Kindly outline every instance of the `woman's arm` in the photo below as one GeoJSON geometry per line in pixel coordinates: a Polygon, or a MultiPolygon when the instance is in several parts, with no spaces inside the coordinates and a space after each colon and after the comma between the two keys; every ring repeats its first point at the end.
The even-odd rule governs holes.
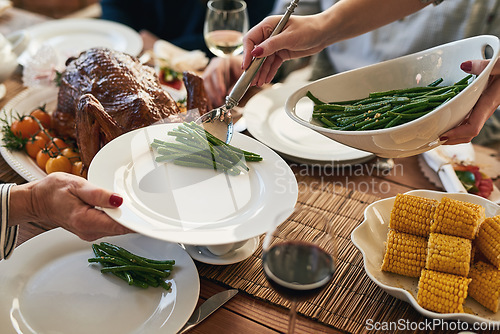
{"type": "Polygon", "coordinates": [[[268,38],[282,16],[270,16],[249,31],[244,38],[244,57],[242,67],[247,69],[253,57],[267,57],[253,83],[259,85],[270,82],[283,62],[290,59],[313,55],[327,46],[337,42],[357,36],[402,18],[421,9],[430,3],[417,0],[343,0],[337,2],[330,8],[318,14],[303,16],[291,16],[287,24],[281,33],[271,38],[268,38]]]}
{"type": "Polygon", "coordinates": [[[75,234],[84,240],[91,241],[105,236],[129,233],[131,231],[119,224],[102,211],[95,207],[103,207],[108,208],[119,207],[122,203],[123,199],[118,195],[95,186],[84,178],[65,173],[53,173],[40,180],[20,185],[16,185],[11,188],[8,225],[13,226],[28,222],[36,222],[48,228],[61,227],[75,234]]]}

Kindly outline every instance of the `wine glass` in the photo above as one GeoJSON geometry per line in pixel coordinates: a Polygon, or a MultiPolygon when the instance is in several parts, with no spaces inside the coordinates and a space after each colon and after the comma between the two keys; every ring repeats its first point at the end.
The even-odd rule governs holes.
{"type": "Polygon", "coordinates": [[[274,226],[266,235],[263,242],[263,251],[262,255],[263,271],[267,280],[273,289],[291,302],[288,333],[293,333],[295,325],[297,303],[312,298],[321,292],[331,281],[335,273],[337,256],[336,241],[336,234],[331,221],[321,212],[317,209],[305,206],[299,206],[287,219],[286,215],[279,215],[276,220],[274,226]]]}
{"type": "Polygon", "coordinates": [[[207,11],[204,26],[204,39],[210,51],[215,55],[224,58],[226,68],[224,81],[226,86],[226,92],[229,88],[229,83],[230,79],[229,75],[230,57],[242,53],[243,49],[243,36],[248,31],[249,23],[247,8],[247,4],[242,0],[210,0],[207,5],[207,11]]]}

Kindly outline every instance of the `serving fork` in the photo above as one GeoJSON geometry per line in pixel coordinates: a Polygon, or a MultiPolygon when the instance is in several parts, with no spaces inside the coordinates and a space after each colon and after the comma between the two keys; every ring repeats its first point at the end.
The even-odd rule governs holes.
{"type": "MultiPolygon", "coordinates": [[[[233,124],[231,114],[231,110],[238,105],[241,99],[250,86],[256,74],[267,57],[260,58],[254,58],[249,66],[240,77],[225,100],[225,105],[215,108],[199,117],[196,121],[198,123],[203,123],[206,129],[220,139],[228,143],[231,141],[233,134],[233,124]]],[[[292,0],[286,11],[281,18],[279,22],[269,37],[273,37],[282,31],[289,18],[299,3],[299,0],[292,0]]]]}

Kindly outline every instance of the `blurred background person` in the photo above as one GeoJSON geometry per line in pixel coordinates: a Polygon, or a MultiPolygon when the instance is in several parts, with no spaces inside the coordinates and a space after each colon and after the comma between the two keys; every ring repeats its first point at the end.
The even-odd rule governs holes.
{"type": "MultiPolygon", "coordinates": [[[[102,11],[102,19],[114,21],[127,25],[139,32],[147,32],[186,50],[203,50],[207,56],[212,58],[204,75],[205,87],[213,105],[221,105],[228,94],[231,87],[227,87],[223,79],[226,71],[226,66],[222,60],[214,57],[205,44],[203,33],[204,20],[207,9],[207,0],[184,0],[180,1],[168,0],[100,0],[102,11]]],[[[248,0],[247,5],[250,27],[255,25],[271,13],[274,5],[274,0],[248,0]]],[[[230,74],[230,81],[233,85],[241,74],[241,58],[231,59],[230,74]]]]}
{"type": "MultiPolygon", "coordinates": [[[[124,24],[138,31],[146,30],[161,39],[163,39],[186,50],[202,50],[211,55],[205,43],[203,33],[203,28],[208,1],[204,0],[184,0],[180,1],[168,0],[101,0],[100,3],[102,10],[102,19],[114,21],[124,24]]],[[[250,26],[253,26],[262,20],[271,12],[274,2],[269,0],[251,0],[247,4],[250,26]]]]}

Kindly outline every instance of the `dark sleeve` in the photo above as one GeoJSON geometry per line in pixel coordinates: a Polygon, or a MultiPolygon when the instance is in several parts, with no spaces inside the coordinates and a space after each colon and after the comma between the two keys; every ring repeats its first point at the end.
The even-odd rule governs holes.
{"type": "MultiPolygon", "coordinates": [[[[127,25],[138,31],[144,29],[149,31],[160,38],[168,41],[186,50],[203,50],[208,56],[212,56],[205,44],[203,33],[203,28],[206,12],[206,1],[200,0],[100,0],[102,11],[102,19],[110,20],[127,25]]],[[[254,26],[267,16],[272,10],[274,4],[274,0],[247,0],[247,7],[249,14],[250,27],[254,26]]]]}

